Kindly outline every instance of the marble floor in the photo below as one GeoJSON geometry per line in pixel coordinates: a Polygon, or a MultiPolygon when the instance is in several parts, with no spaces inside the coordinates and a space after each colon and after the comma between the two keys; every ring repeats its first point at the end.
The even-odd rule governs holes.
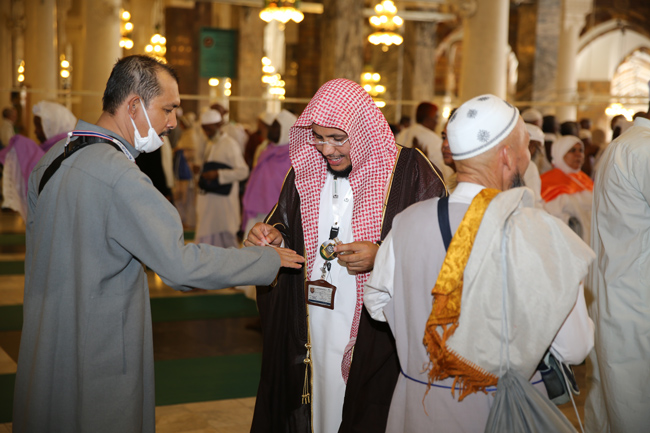
{"type": "MultiPolygon", "coordinates": [[[[213,356],[218,355],[257,352],[261,352],[261,337],[257,331],[250,329],[250,319],[218,319],[214,321],[197,321],[175,322],[181,325],[158,324],[154,323],[154,355],[156,359],[171,359],[187,356],[213,356]],[[228,334],[235,337],[214,344],[213,335],[208,345],[201,335],[207,333],[206,328],[208,326],[218,327],[220,334],[228,334]],[[198,336],[191,343],[182,338],[183,332],[198,336]],[[179,327],[184,329],[182,333],[178,332],[179,327]]],[[[210,401],[196,403],[161,406],[156,407],[156,429],[158,433],[244,433],[250,430],[255,397],[226,400],[210,401]]],[[[20,337],[20,331],[0,331],[0,374],[8,374],[15,373],[20,337]]],[[[24,279],[24,275],[0,275],[0,305],[22,305],[24,279]]],[[[211,295],[217,296],[238,293],[235,289],[187,294],[177,292],[166,286],[156,274],[148,273],[151,297],[161,297],[211,295]]],[[[0,233],[24,233],[24,223],[15,213],[3,211],[0,214],[0,233]]],[[[0,262],[24,260],[24,246],[0,247],[0,262]]],[[[578,429],[578,423],[573,407],[570,402],[559,407],[578,429]]],[[[585,365],[574,368],[581,389],[585,390],[585,365]]],[[[575,398],[581,419],[584,415],[583,411],[585,396],[585,391],[575,398]]],[[[0,424],[0,433],[11,433],[11,423],[0,424]]]]}

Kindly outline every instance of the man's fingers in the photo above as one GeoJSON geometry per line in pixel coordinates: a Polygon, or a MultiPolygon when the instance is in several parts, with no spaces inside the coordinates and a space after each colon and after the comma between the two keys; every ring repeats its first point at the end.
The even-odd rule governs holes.
{"type": "Polygon", "coordinates": [[[299,255],[292,250],[280,248],[276,248],[277,253],[280,255],[281,261],[281,267],[297,268],[296,269],[301,267],[305,260],[303,256],[299,255]]]}
{"type": "Polygon", "coordinates": [[[361,241],[362,242],[353,242],[345,244],[340,244],[335,247],[335,251],[340,253],[341,252],[347,253],[352,252],[360,252],[364,250],[369,242],[365,242],[361,241]]]}
{"type": "Polygon", "coordinates": [[[338,256],[337,254],[337,258],[341,261],[347,264],[350,264],[362,260],[362,258],[361,254],[353,254],[349,253],[345,254],[340,254],[340,252],[338,256]]]}

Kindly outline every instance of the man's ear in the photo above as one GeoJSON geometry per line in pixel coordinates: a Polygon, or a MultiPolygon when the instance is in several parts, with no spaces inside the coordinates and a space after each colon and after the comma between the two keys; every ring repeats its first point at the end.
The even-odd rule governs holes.
{"type": "Polygon", "coordinates": [[[516,162],[512,150],[509,145],[504,145],[500,152],[500,156],[502,160],[503,165],[507,167],[511,171],[516,170],[516,162]]]}
{"type": "Polygon", "coordinates": [[[131,118],[134,118],[135,116],[136,111],[137,107],[140,103],[140,98],[137,96],[133,96],[128,100],[128,104],[127,109],[129,114],[131,118]]]}

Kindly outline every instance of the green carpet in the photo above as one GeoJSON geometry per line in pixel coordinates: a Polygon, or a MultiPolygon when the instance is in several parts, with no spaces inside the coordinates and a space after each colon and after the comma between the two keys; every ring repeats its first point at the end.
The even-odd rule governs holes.
{"type": "Polygon", "coordinates": [[[0,235],[0,246],[10,246],[25,245],[25,233],[4,233],[0,235]]]}
{"type": "Polygon", "coordinates": [[[241,317],[254,317],[258,314],[255,302],[245,297],[243,293],[229,295],[211,295],[189,296],[166,298],[155,298],[151,299],[152,312],[152,318],[154,322],[163,322],[187,320],[196,320],[241,317]]]}
{"type": "MultiPolygon", "coordinates": [[[[256,395],[260,375],[261,363],[261,353],[252,354],[234,355],[204,358],[159,361],[155,362],[156,405],[168,405],[238,398],[251,397],[256,395]]],[[[13,393],[15,380],[15,374],[0,375],[0,423],[12,422],[13,393]]]]}
{"type": "Polygon", "coordinates": [[[0,331],[19,331],[22,329],[23,315],[23,309],[22,305],[12,305],[8,306],[0,306],[0,331]]]}
{"type": "Polygon", "coordinates": [[[12,418],[13,402],[13,395],[15,379],[15,374],[4,374],[0,376],[0,424],[11,422],[12,418]]]}
{"type": "Polygon", "coordinates": [[[203,358],[157,361],[155,367],[156,405],[167,405],[196,402],[251,397],[256,395],[260,376],[262,354],[258,353],[203,358]]]}
{"type": "MultiPolygon", "coordinates": [[[[238,293],[231,295],[214,295],[186,296],[167,298],[155,298],[151,299],[152,318],[153,322],[160,322],[245,317],[256,317],[257,313],[255,302],[238,293]]],[[[13,305],[11,306],[0,306],[0,331],[12,331],[21,330],[23,318],[22,305],[13,305]]]]}
{"type": "Polygon", "coordinates": [[[20,275],[24,274],[25,265],[24,261],[0,261],[0,275],[20,275]]]}

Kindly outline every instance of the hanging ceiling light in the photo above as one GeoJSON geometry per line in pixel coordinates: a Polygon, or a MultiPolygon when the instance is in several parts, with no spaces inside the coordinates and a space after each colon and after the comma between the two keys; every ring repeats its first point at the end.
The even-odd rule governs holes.
{"type": "Polygon", "coordinates": [[[368,41],[375,45],[383,44],[385,49],[392,44],[399,45],[403,42],[402,36],[397,32],[404,22],[402,18],[397,15],[397,9],[392,0],[384,0],[375,6],[376,15],[372,16],[369,20],[375,31],[375,32],[368,36],[368,41]]]}
{"type": "Polygon", "coordinates": [[[608,116],[613,117],[617,115],[623,115],[629,122],[633,121],[633,116],[636,110],[632,109],[626,109],[622,104],[618,103],[612,103],[606,108],[605,112],[608,116]]]}
{"type": "Polygon", "coordinates": [[[17,77],[17,81],[20,83],[24,82],[25,78],[25,64],[24,60],[21,60],[17,69],[18,74],[17,77]]]}
{"type": "Polygon", "coordinates": [[[266,56],[262,58],[262,67],[263,75],[261,79],[263,83],[267,86],[268,93],[273,97],[281,100],[285,100],[285,82],[272,64],[271,60],[266,56]]]}
{"type": "Polygon", "coordinates": [[[386,104],[382,97],[386,90],[385,86],[379,84],[381,78],[380,74],[375,72],[368,71],[361,74],[361,85],[371,96],[375,102],[376,105],[380,108],[384,107],[386,104]]]}
{"type": "Polygon", "coordinates": [[[304,19],[303,13],[299,10],[300,0],[265,0],[265,6],[259,15],[261,19],[267,22],[274,20],[276,20],[286,24],[289,20],[293,20],[294,22],[299,23],[304,19]]]}
{"type": "Polygon", "coordinates": [[[160,34],[156,33],[151,37],[150,42],[145,48],[146,53],[151,56],[164,63],[167,63],[165,58],[166,50],[166,38],[160,34]]]}
{"type": "Polygon", "coordinates": [[[132,38],[132,34],[134,27],[133,23],[130,22],[131,14],[126,10],[122,9],[120,16],[122,22],[120,30],[121,34],[119,45],[120,47],[128,50],[133,48],[134,44],[132,38]]]}

